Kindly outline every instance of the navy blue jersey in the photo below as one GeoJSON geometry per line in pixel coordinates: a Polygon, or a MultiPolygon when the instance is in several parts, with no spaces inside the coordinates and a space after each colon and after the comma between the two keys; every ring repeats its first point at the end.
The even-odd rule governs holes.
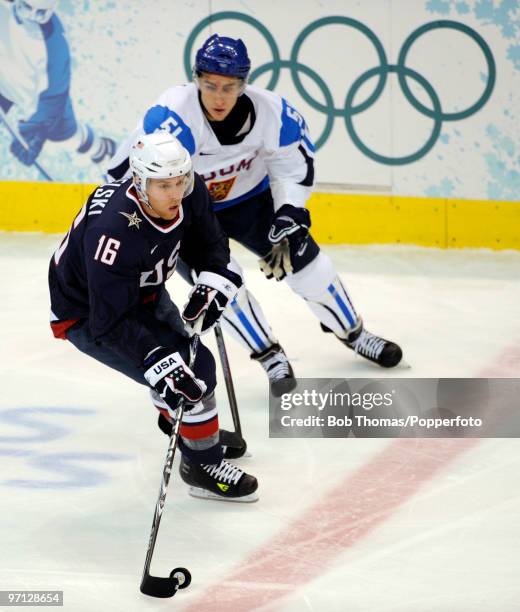
{"type": "Polygon", "coordinates": [[[157,346],[157,341],[138,319],[139,309],[150,303],[174,271],[179,255],[195,271],[209,270],[229,276],[226,267],[229,261],[228,241],[213,212],[209,194],[201,178],[196,174],[193,193],[184,199],[177,218],[168,225],[161,225],[147,215],[138,199],[131,180],[99,186],[90,196],[76,217],[68,233],[52,257],[49,269],[49,280],[52,321],[88,319],[91,332],[95,339],[109,344],[129,357],[139,366],[147,353],[157,346]]]}

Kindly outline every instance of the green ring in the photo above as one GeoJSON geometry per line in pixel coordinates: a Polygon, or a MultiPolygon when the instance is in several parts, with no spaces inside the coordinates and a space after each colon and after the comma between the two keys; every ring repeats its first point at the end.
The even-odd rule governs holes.
{"type": "Polygon", "coordinates": [[[352,116],[347,110],[352,103],[354,97],[357,91],[364,82],[376,75],[382,70],[399,74],[402,70],[407,76],[416,80],[422,85],[430,97],[434,108],[440,115],[441,111],[441,106],[440,101],[435,91],[428,81],[421,75],[413,70],[404,66],[389,65],[385,68],[381,67],[377,67],[365,72],[354,82],[347,95],[345,103],[345,121],[347,130],[352,140],[359,150],[368,157],[376,162],[388,165],[404,165],[418,160],[428,153],[432,149],[440,134],[443,120],[439,117],[434,117],[434,126],[431,134],[426,143],[419,149],[415,152],[406,156],[398,157],[389,157],[381,155],[373,151],[364,144],[356,133],[352,120],[352,116]]]}
{"type": "MultiPolygon", "coordinates": [[[[296,65],[296,69],[303,72],[313,80],[321,90],[328,105],[333,105],[332,94],[324,81],[314,70],[303,64],[297,63],[296,65]]],[[[318,150],[326,141],[329,136],[333,126],[334,120],[334,116],[328,113],[326,123],[322,133],[315,143],[315,149],[318,150]]],[[[269,62],[256,69],[254,73],[251,76],[251,81],[253,81],[267,71],[272,69],[274,62],[269,62]]],[[[295,67],[293,62],[288,60],[280,60],[279,63],[280,68],[290,68],[292,71],[295,67]]]]}
{"type": "MultiPolygon", "coordinates": [[[[381,42],[371,29],[360,22],[350,18],[338,16],[332,16],[316,20],[308,25],[298,36],[291,51],[290,59],[293,65],[299,64],[298,57],[302,44],[311,33],[320,28],[332,24],[349,26],[359,31],[366,36],[374,45],[381,66],[387,66],[387,61],[386,54],[381,42]]],[[[328,115],[337,116],[341,116],[345,113],[343,108],[335,108],[333,104],[329,107],[326,107],[312,98],[304,88],[300,80],[298,73],[291,66],[291,75],[295,84],[297,91],[312,108],[328,115]]],[[[365,102],[361,103],[358,107],[352,107],[353,114],[361,112],[371,106],[380,95],[384,88],[386,83],[386,72],[381,74],[379,81],[374,91],[365,102]]]]}
{"type": "MultiPolygon", "coordinates": [[[[496,78],[496,65],[491,50],[485,41],[476,31],[462,23],[449,20],[440,20],[428,23],[418,28],[410,34],[403,44],[400,51],[397,64],[400,67],[405,68],[405,63],[406,57],[413,43],[422,35],[427,32],[435,29],[444,28],[454,29],[464,33],[474,40],[484,54],[488,68],[488,78],[485,90],[477,101],[465,110],[452,113],[443,113],[441,109],[439,117],[445,121],[453,121],[463,119],[468,117],[480,110],[488,100],[493,90],[496,78]]],[[[418,100],[415,97],[408,86],[406,79],[403,73],[399,72],[398,75],[400,85],[405,96],[410,103],[421,113],[431,118],[436,119],[433,111],[425,106],[418,100]]]]}

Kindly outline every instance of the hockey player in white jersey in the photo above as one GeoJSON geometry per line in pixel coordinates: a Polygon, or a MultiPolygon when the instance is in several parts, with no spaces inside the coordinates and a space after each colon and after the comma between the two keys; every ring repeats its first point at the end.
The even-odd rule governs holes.
{"type": "MultiPolygon", "coordinates": [[[[251,64],[243,41],[214,35],[206,41],[196,54],[193,83],[168,88],[146,112],[134,133],[119,147],[108,172],[117,180],[127,173],[129,146],[138,133],[167,129],[181,141],[193,157],[194,167],[205,181],[211,195],[217,217],[226,234],[260,256],[261,267],[268,278],[284,279],[293,290],[302,297],[319,320],[323,331],[332,332],[345,346],[382,367],[394,367],[401,361],[402,352],[399,346],[366,330],[328,256],[322,253],[310,234],[311,217],[305,206],[314,182],[314,146],[303,117],[289,102],[275,93],[246,83],[251,64]]],[[[294,383],[294,374],[257,301],[244,286],[225,312],[224,320],[267,371],[273,392],[278,395],[290,389],[294,383]]]]}
{"type": "Polygon", "coordinates": [[[10,149],[13,155],[23,164],[29,166],[33,164],[47,141],[64,142],[67,148],[80,154],[88,154],[94,163],[105,163],[115,152],[115,142],[110,138],[97,136],[91,127],[76,120],[70,96],[71,67],[70,54],[62,23],[54,11],[59,0],[15,0],[11,2],[0,0],[0,108],[5,114],[5,121],[10,121],[9,117],[14,109],[20,120],[10,128],[18,131],[22,138],[14,137],[10,149]]]}

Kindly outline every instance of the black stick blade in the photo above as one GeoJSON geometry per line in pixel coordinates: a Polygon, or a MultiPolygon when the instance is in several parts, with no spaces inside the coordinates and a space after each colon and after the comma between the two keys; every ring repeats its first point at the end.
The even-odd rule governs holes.
{"type": "Polygon", "coordinates": [[[247,444],[245,440],[236,432],[219,429],[219,442],[221,445],[226,447],[225,452],[225,458],[235,459],[243,456],[246,454],[247,444]]]}
{"type": "Polygon", "coordinates": [[[156,577],[148,574],[143,577],[140,587],[141,592],[146,595],[159,598],[166,598],[173,597],[179,588],[179,580],[175,577],[169,577],[165,578],[161,577],[156,577]]]}

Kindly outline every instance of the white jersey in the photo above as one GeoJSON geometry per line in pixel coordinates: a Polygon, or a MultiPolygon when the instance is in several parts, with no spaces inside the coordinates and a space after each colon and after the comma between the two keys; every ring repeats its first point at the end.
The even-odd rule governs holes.
{"type": "Polygon", "coordinates": [[[33,22],[20,22],[14,15],[13,5],[4,1],[0,0],[0,94],[22,109],[25,116],[29,116],[37,110],[39,94],[49,87],[47,71],[47,50],[45,40],[39,25],[33,22]]]}
{"type": "Polygon", "coordinates": [[[122,175],[112,170],[124,167],[131,145],[138,134],[154,132],[159,129],[166,129],[176,136],[191,154],[195,171],[202,176],[211,195],[216,211],[235,205],[271,187],[276,211],[285,203],[303,207],[310,194],[314,178],[313,158],[314,146],[310,139],[304,119],[287,101],[273,92],[249,85],[245,89],[245,93],[253,104],[256,117],[254,126],[239,144],[221,145],[203,111],[198,98],[198,89],[194,83],[169,88],[146,113],[143,119],[132,134],[119,148],[111,163],[110,173],[117,179],[122,175]]]}

